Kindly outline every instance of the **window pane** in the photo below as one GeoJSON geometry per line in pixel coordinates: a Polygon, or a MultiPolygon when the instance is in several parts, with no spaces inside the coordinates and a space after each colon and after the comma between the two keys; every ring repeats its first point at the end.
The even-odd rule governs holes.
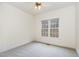
{"type": "Polygon", "coordinates": [[[48,37],[48,20],[44,20],[40,23],[42,24],[41,35],[46,37],[47,35],[48,37]]]}
{"type": "Polygon", "coordinates": [[[48,28],[48,21],[47,20],[43,20],[42,23],[42,28],[48,28]]]}
{"type": "Polygon", "coordinates": [[[53,18],[55,19],[50,20],[50,37],[59,37],[59,19],[57,18],[53,18]]]}

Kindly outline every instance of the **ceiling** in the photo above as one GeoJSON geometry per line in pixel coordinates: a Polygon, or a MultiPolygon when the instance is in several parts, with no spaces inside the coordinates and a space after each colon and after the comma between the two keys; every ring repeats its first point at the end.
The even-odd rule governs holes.
{"type": "Polygon", "coordinates": [[[43,4],[43,8],[42,6],[41,10],[38,10],[34,9],[34,4],[36,3],[32,2],[9,2],[11,3],[7,3],[14,6],[24,11],[25,12],[27,12],[31,14],[35,15],[43,13],[54,10],[68,6],[76,4],[73,2],[42,2],[43,4]]]}

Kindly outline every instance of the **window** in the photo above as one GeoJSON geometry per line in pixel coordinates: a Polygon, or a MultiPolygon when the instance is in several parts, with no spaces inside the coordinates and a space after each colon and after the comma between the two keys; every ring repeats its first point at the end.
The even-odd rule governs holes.
{"type": "Polygon", "coordinates": [[[49,21],[46,20],[42,21],[42,30],[41,28],[42,33],[41,31],[42,36],[48,36],[48,22],[49,21]]]}
{"type": "Polygon", "coordinates": [[[50,37],[59,37],[59,28],[58,30],[59,26],[59,19],[57,18],[53,18],[55,19],[50,20],[50,37]]]}
{"type": "Polygon", "coordinates": [[[46,37],[50,36],[51,37],[59,37],[59,19],[57,18],[53,18],[55,19],[48,20],[44,20],[41,22],[42,26],[41,31],[41,35],[46,37]],[[49,32],[50,35],[48,35],[49,32]]]}

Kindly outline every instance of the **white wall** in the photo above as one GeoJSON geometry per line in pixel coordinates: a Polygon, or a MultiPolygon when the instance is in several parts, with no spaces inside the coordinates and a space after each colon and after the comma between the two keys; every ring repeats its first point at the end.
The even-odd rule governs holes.
{"type": "Polygon", "coordinates": [[[76,18],[77,16],[76,20],[77,18],[76,23],[77,27],[76,28],[77,37],[76,44],[76,49],[79,56],[79,3],[77,3],[76,6],[76,18]]]}
{"type": "Polygon", "coordinates": [[[70,6],[57,10],[56,10],[42,14],[41,13],[38,17],[37,15],[36,22],[36,40],[42,42],[56,45],[67,47],[71,48],[75,48],[75,6],[73,5],[74,6],[70,6]],[[60,25],[59,29],[60,33],[59,36],[60,34],[59,38],[56,38],[44,37],[41,36],[41,29],[40,31],[41,27],[41,22],[40,21],[42,20],[54,18],[57,17],[59,18],[59,24],[60,22],[59,27],[60,25]]]}
{"type": "Polygon", "coordinates": [[[26,13],[18,9],[17,8],[10,5],[3,3],[5,4],[1,3],[3,4],[0,4],[0,52],[5,51],[9,49],[14,48],[21,45],[25,44],[31,41],[35,38],[36,41],[40,41],[46,43],[57,45],[67,47],[73,48],[77,47],[75,45],[75,6],[71,6],[67,7],[57,10],[49,12],[42,14],[41,14],[37,16],[36,17],[26,13]],[[41,26],[39,25],[41,25],[40,21],[42,20],[54,18],[57,17],[60,19],[60,29],[59,27],[60,35],[59,33],[60,37],[58,38],[42,37],[41,36],[41,30],[40,32],[41,26]]]}
{"type": "Polygon", "coordinates": [[[32,41],[33,37],[33,34],[32,36],[33,32],[32,28],[33,26],[33,16],[24,12],[20,10],[15,7],[12,6],[5,3],[2,3],[0,6],[0,52],[5,51],[9,49],[14,48],[21,45],[25,44],[31,41],[32,41]]]}

